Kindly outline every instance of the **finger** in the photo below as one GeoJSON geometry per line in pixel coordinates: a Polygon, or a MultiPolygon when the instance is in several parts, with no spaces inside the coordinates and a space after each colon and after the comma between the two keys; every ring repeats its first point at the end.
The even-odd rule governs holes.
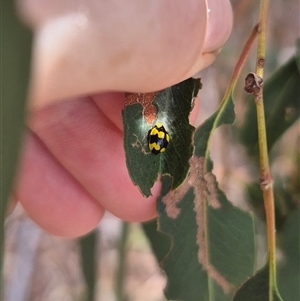
{"type": "Polygon", "coordinates": [[[37,137],[29,133],[26,137],[26,143],[24,147],[22,161],[20,165],[19,174],[15,193],[16,197],[21,203],[29,216],[38,224],[47,231],[55,235],[66,237],[76,237],[87,233],[95,228],[99,222],[102,216],[104,211],[101,205],[92,198],[83,188],[61,165],[49,152],[37,137]]]}
{"type": "MultiPolygon", "coordinates": [[[[40,1],[28,0],[22,2],[23,11],[34,27],[35,35],[31,97],[35,105],[43,106],[47,103],[73,96],[102,91],[117,91],[150,92],[162,89],[184,80],[195,73],[196,60],[198,66],[204,66],[202,59],[207,23],[207,4],[206,0],[173,0],[161,1],[137,0],[129,3],[120,1],[90,1],[85,4],[75,2],[66,9],[65,4],[58,5],[54,2],[53,7],[46,1],[48,8],[53,13],[43,14],[40,1]],[[37,17],[42,14],[42,18],[37,17]]],[[[214,50],[212,56],[205,56],[211,62],[214,57],[214,50]]],[[[223,26],[227,23],[225,18],[223,26]]]]}
{"type": "MultiPolygon", "coordinates": [[[[157,184],[153,189],[153,197],[147,199],[143,198],[138,189],[134,186],[129,178],[125,162],[125,156],[123,148],[123,133],[104,115],[90,98],[81,98],[54,104],[35,113],[31,120],[31,127],[58,161],[65,167],[88,192],[92,196],[106,209],[123,220],[132,221],[142,221],[151,219],[156,215],[155,208],[155,202],[159,187],[157,184]]],[[[119,117],[121,120],[121,111],[116,111],[119,117]]]]}
{"type": "Polygon", "coordinates": [[[228,38],[230,34],[232,28],[232,24],[233,20],[232,11],[229,0],[207,0],[209,9],[208,16],[210,21],[208,23],[203,51],[204,53],[208,53],[213,52],[221,48],[228,38]]]}

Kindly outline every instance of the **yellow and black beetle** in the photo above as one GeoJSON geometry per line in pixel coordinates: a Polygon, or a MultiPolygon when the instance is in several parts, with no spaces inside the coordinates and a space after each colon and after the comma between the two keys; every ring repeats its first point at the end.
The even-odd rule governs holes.
{"type": "Polygon", "coordinates": [[[156,155],[161,153],[165,151],[167,146],[170,141],[170,137],[168,133],[164,127],[161,123],[158,123],[148,131],[148,145],[151,152],[156,155]]]}

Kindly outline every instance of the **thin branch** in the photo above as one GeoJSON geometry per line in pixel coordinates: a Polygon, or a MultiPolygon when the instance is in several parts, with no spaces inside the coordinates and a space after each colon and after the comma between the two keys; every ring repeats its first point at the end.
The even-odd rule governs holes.
{"type": "Polygon", "coordinates": [[[263,196],[266,215],[268,247],[269,279],[269,300],[273,300],[273,294],[277,293],[279,298],[276,281],[276,240],[275,217],[273,182],[270,170],[268,153],[267,138],[265,119],[263,95],[263,79],[266,50],[266,33],[268,9],[268,0],[261,0],[260,11],[258,25],[258,43],[255,73],[249,73],[245,80],[245,91],[254,95],[257,115],[258,135],[260,174],[260,186],[263,192],[263,196]]]}

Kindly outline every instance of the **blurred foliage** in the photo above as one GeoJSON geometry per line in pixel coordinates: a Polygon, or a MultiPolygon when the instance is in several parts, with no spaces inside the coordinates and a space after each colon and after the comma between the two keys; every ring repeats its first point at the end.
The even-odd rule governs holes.
{"type": "Polygon", "coordinates": [[[122,222],[122,228],[121,235],[119,243],[118,252],[118,270],[117,270],[115,287],[116,299],[118,301],[127,301],[127,298],[124,291],[125,281],[126,259],[126,249],[129,231],[129,224],[125,222],[122,222]]]}
{"type": "Polygon", "coordinates": [[[29,76],[29,71],[31,48],[31,34],[19,23],[14,6],[14,1],[1,1],[1,72],[0,88],[1,94],[1,108],[0,112],[1,126],[1,152],[0,154],[1,162],[0,166],[1,170],[0,180],[1,184],[0,195],[0,216],[1,262],[2,264],[3,236],[4,232],[3,228],[7,204],[11,189],[20,146],[20,140],[24,117],[24,107],[27,94],[27,87],[29,76]]]}
{"type": "Polygon", "coordinates": [[[269,266],[267,265],[259,271],[252,277],[243,283],[242,285],[236,293],[232,301],[265,301],[269,300],[276,301],[283,301],[279,295],[277,290],[273,291],[270,299],[269,284],[269,266]]]}
{"type": "Polygon", "coordinates": [[[282,257],[278,265],[278,285],[280,292],[282,296],[285,301],[291,301],[300,300],[300,289],[299,285],[300,281],[300,275],[299,271],[300,265],[300,234],[299,230],[300,216],[300,208],[291,212],[283,228],[278,237],[280,248],[282,252],[282,257]]]}
{"type": "Polygon", "coordinates": [[[97,246],[97,233],[98,232],[94,231],[89,234],[83,237],[79,240],[82,262],[82,271],[86,282],[87,288],[86,301],[94,301],[95,299],[96,287],[97,263],[96,259],[99,254],[97,246]]]}
{"type": "Polygon", "coordinates": [[[146,223],[141,224],[143,225],[142,226],[146,236],[148,237],[151,247],[158,261],[158,262],[162,262],[169,250],[171,246],[171,240],[169,236],[161,232],[157,231],[157,225],[158,227],[157,219],[154,220],[146,223]]]}

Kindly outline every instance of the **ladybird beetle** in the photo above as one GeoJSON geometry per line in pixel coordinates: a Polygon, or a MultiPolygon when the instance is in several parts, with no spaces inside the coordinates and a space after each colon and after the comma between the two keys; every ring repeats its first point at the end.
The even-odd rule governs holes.
{"type": "Polygon", "coordinates": [[[168,133],[164,127],[161,123],[157,123],[154,127],[149,130],[148,135],[148,142],[149,148],[152,153],[156,155],[165,151],[167,146],[170,141],[170,137],[168,133]]]}

